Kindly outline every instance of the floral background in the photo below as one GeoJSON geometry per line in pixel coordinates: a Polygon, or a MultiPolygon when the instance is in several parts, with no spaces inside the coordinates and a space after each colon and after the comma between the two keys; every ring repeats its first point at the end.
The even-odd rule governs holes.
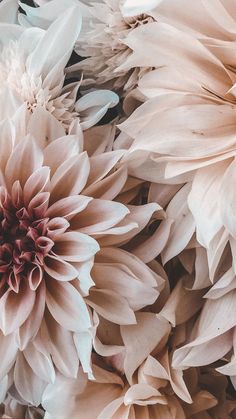
{"type": "Polygon", "coordinates": [[[2,0],[0,4],[0,418],[8,419],[236,419],[236,82],[236,0],[31,0],[26,1],[2,0]]]}

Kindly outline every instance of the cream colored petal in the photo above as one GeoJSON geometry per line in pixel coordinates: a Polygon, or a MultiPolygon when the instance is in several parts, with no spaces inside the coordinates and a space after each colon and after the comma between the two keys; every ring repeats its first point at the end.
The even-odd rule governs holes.
{"type": "Polygon", "coordinates": [[[28,363],[36,375],[42,380],[48,382],[54,382],[55,380],[55,373],[53,364],[50,355],[47,356],[42,353],[38,350],[36,348],[32,343],[29,343],[23,352],[25,358],[28,363]]]}
{"type": "Polygon", "coordinates": [[[78,272],[74,267],[73,265],[69,263],[57,256],[52,254],[49,254],[44,260],[44,269],[52,278],[57,280],[60,281],[70,281],[74,279],[78,276],[78,272]]]}
{"type": "MultiPolygon", "coordinates": [[[[30,116],[27,126],[27,133],[31,134],[34,138],[38,146],[42,151],[46,146],[46,150],[48,145],[48,144],[61,137],[65,135],[65,130],[60,122],[49,112],[41,106],[37,106],[34,111],[30,116]]],[[[60,154],[59,148],[57,150],[58,154],[60,154]]],[[[46,166],[51,166],[47,163],[45,163],[46,166]]]]}
{"type": "Polygon", "coordinates": [[[93,345],[92,346],[92,341],[93,341],[91,333],[84,332],[82,333],[75,333],[74,336],[74,340],[75,344],[81,364],[82,367],[84,372],[88,374],[88,378],[92,380],[93,379],[95,379],[93,374],[91,362],[91,357],[93,345]]]}
{"type": "Polygon", "coordinates": [[[144,262],[147,263],[151,261],[157,257],[163,250],[166,245],[170,235],[171,227],[175,220],[168,218],[166,220],[162,221],[160,225],[151,237],[147,239],[136,247],[134,248],[133,253],[138,257],[144,262]]]}
{"type": "Polygon", "coordinates": [[[110,228],[118,224],[122,220],[124,219],[127,214],[129,214],[129,209],[125,206],[117,202],[102,200],[93,199],[88,205],[86,209],[82,212],[74,219],[72,224],[74,229],[78,229],[78,230],[87,234],[93,234],[101,232],[110,228]]]}
{"type": "Polygon", "coordinates": [[[187,246],[189,242],[195,231],[195,221],[191,213],[188,208],[187,202],[187,198],[191,188],[191,184],[187,184],[182,188],[180,189],[170,203],[166,211],[167,217],[174,220],[174,222],[170,230],[170,235],[167,244],[162,253],[162,259],[164,264],[177,255],[187,246]]]}
{"type": "Polygon", "coordinates": [[[218,197],[220,193],[220,186],[224,173],[227,168],[227,162],[222,162],[207,168],[199,170],[195,176],[194,179],[191,191],[188,198],[188,205],[196,221],[197,237],[199,243],[208,248],[210,242],[219,230],[223,224],[223,221],[219,209],[218,202],[218,197]]]}
{"type": "Polygon", "coordinates": [[[83,191],[84,194],[98,199],[99,198],[105,200],[113,200],[120,193],[124,186],[127,180],[128,173],[126,167],[121,167],[113,173],[109,175],[103,179],[85,188],[83,191]]]}
{"type": "Polygon", "coordinates": [[[43,150],[44,156],[44,165],[49,166],[51,170],[51,174],[53,175],[59,166],[72,157],[77,155],[80,151],[80,146],[79,141],[77,136],[73,135],[67,135],[60,138],[56,137],[55,141],[51,141],[43,150]]]}
{"type": "Polygon", "coordinates": [[[45,305],[45,285],[44,280],[38,288],[33,306],[31,312],[26,320],[19,329],[16,334],[16,340],[20,350],[23,350],[31,339],[34,338],[38,331],[41,324],[44,313],[45,305]]]}
{"type": "Polygon", "coordinates": [[[187,286],[188,282],[184,278],[178,281],[178,282],[160,313],[166,319],[175,327],[175,326],[188,321],[193,315],[199,311],[204,302],[202,299],[204,292],[203,290],[197,291],[188,290],[187,286]]]}
{"type": "Polygon", "coordinates": [[[232,236],[236,238],[235,222],[235,218],[236,198],[235,191],[233,187],[236,177],[236,163],[235,159],[228,165],[230,166],[225,168],[225,172],[223,176],[221,186],[219,192],[221,198],[219,201],[219,206],[222,219],[222,222],[232,236]],[[227,188],[227,197],[226,193],[225,188],[227,188]]]}
{"type": "Polygon", "coordinates": [[[160,317],[158,318],[155,314],[149,313],[143,313],[141,312],[136,314],[137,320],[137,325],[127,326],[121,326],[121,333],[126,349],[126,355],[124,365],[126,376],[129,382],[132,383],[132,376],[136,370],[147,357],[161,342],[166,340],[170,331],[170,326],[167,321],[160,317]]]}
{"type": "Polygon", "coordinates": [[[11,187],[16,180],[20,181],[22,188],[27,180],[32,174],[36,170],[41,167],[43,159],[42,153],[37,147],[32,138],[28,138],[24,141],[19,143],[15,148],[8,161],[6,166],[5,173],[6,180],[8,187],[11,187]],[[28,164],[24,164],[27,160],[28,164]]]}
{"type": "Polygon", "coordinates": [[[31,404],[38,407],[41,402],[43,392],[46,386],[46,382],[39,379],[39,377],[35,376],[34,372],[26,361],[23,354],[19,353],[17,358],[16,363],[14,370],[14,382],[18,392],[24,400],[31,404]]]}
{"type": "Polygon", "coordinates": [[[27,206],[33,197],[39,193],[45,190],[46,187],[48,183],[50,175],[50,171],[49,167],[42,167],[35,171],[27,180],[24,186],[23,192],[24,200],[25,205],[27,206]]]}
{"type": "Polygon", "coordinates": [[[55,284],[54,280],[47,278],[47,282],[46,303],[48,308],[52,315],[59,324],[63,327],[68,330],[81,332],[87,330],[91,325],[89,314],[85,303],[83,299],[77,290],[68,282],[63,282],[59,281],[55,284]]]}
{"type": "Polygon", "coordinates": [[[123,150],[119,150],[115,151],[112,151],[108,152],[98,155],[92,156],[90,159],[91,168],[89,176],[87,185],[85,186],[87,187],[92,184],[101,180],[111,171],[121,158],[124,155],[125,151],[123,150]]]}
{"type": "Polygon", "coordinates": [[[81,192],[86,183],[89,172],[89,161],[86,152],[76,156],[72,157],[64,161],[58,168],[55,172],[51,180],[50,190],[52,203],[68,196],[75,195],[81,192]]]}
{"type": "Polygon", "coordinates": [[[48,208],[47,212],[46,213],[46,217],[63,217],[70,220],[70,219],[78,213],[84,210],[92,199],[92,198],[86,196],[80,195],[73,195],[75,196],[66,197],[56,202],[48,208]]]}
{"type": "Polygon", "coordinates": [[[100,315],[106,319],[116,324],[123,325],[132,324],[136,324],[136,319],[133,311],[130,307],[129,304],[125,298],[112,291],[113,290],[91,288],[89,295],[85,301],[100,315]]]}
{"type": "Polygon", "coordinates": [[[1,363],[0,380],[2,380],[6,374],[8,374],[12,367],[16,359],[18,351],[18,348],[15,339],[14,334],[12,334],[5,336],[0,331],[0,347],[1,363]]]}
{"type": "Polygon", "coordinates": [[[186,345],[181,348],[176,350],[173,356],[173,368],[180,369],[185,369],[194,366],[201,366],[210,364],[222,358],[232,347],[232,335],[231,330],[227,332],[223,333],[217,337],[212,339],[210,337],[206,340],[198,343],[197,339],[190,344],[186,345]]]}
{"type": "MultiPolygon", "coordinates": [[[[74,342],[73,337],[73,333],[63,328],[47,313],[46,320],[48,339],[50,343],[50,351],[53,362],[61,374],[65,377],[76,378],[78,373],[79,361],[78,354],[74,342]]],[[[42,341],[43,348],[46,346],[46,342],[43,340],[42,341]]],[[[47,339],[46,334],[45,337],[47,339]]]]}
{"type": "Polygon", "coordinates": [[[29,316],[33,308],[35,300],[35,292],[31,290],[28,286],[21,286],[18,294],[10,290],[9,290],[1,297],[0,302],[0,308],[1,316],[0,321],[1,329],[5,335],[7,335],[18,329],[26,320],[29,316]]]}
{"type": "Polygon", "coordinates": [[[146,13],[153,9],[161,3],[162,3],[163,0],[152,0],[144,1],[142,0],[137,6],[134,0],[126,0],[122,8],[123,15],[126,16],[135,16],[144,13],[146,13]]]}
{"type": "Polygon", "coordinates": [[[232,267],[229,270],[225,272],[221,278],[216,282],[204,296],[205,298],[209,298],[212,299],[223,297],[222,296],[236,288],[236,279],[235,274],[232,267]]]}
{"type": "Polygon", "coordinates": [[[135,384],[129,388],[124,397],[124,404],[127,405],[135,404],[140,405],[150,405],[158,403],[161,404],[167,404],[167,403],[164,396],[162,396],[160,392],[153,387],[146,384],[135,384]]]}
{"type": "Polygon", "coordinates": [[[164,284],[163,278],[160,274],[155,272],[142,262],[139,258],[132,254],[122,249],[114,248],[110,247],[106,247],[101,249],[99,253],[96,256],[96,262],[103,263],[108,263],[121,264],[125,266],[130,270],[135,277],[140,279],[142,283],[146,283],[151,286],[156,287],[161,290],[164,284]]]}
{"type": "Polygon", "coordinates": [[[108,264],[102,263],[95,263],[94,267],[92,271],[92,277],[95,283],[97,288],[106,289],[110,290],[123,297],[127,299],[131,308],[135,311],[139,310],[145,306],[153,304],[158,297],[159,293],[144,280],[135,277],[131,271],[124,265],[115,264],[109,263],[108,264]]]}
{"type": "Polygon", "coordinates": [[[100,121],[106,113],[109,108],[112,108],[117,105],[119,101],[119,97],[114,92],[107,90],[96,90],[86,94],[79,99],[75,104],[75,110],[80,114],[81,124],[82,129],[85,130],[91,127],[100,121]]]}
{"type": "Polygon", "coordinates": [[[41,76],[44,80],[45,86],[52,88],[58,84],[58,78],[52,79],[50,77],[50,72],[52,72],[55,66],[57,66],[58,75],[63,71],[70,57],[75,42],[80,32],[81,24],[81,17],[79,8],[75,7],[70,7],[54,22],[52,24],[46,32],[44,36],[30,56],[27,58],[26,67],[29,74],[34,75],[34,77],[41,76]],[[67,36],[63,36],[66,30],[67,36]]]}
{"type": "Polygon", "coordinates": [[[62,235],[55,238],[55,245],[53,248],[54,253],[66,261],[71,262],[82,262],[88,260],[94,256],[99,249],[99,245],[94,239],[87,235],[82,233],[71,231],[73,232],[66,232],[62,235]]]}
{"type": "Polygon", "coordinates": [[[8,388],[8,377],[7,375],[1,380],[0,385],[0,403],[3,403],[6,397],[6,395],[8,388]]]}

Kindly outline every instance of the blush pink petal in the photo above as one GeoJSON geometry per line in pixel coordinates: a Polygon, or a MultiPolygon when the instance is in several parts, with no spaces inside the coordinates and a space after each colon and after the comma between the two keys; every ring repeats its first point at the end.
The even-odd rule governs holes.
{"type": "Polygon", "coordinates": [[[127,379],[131,384],[133,375],[136,370],[147,357],[157,346],[162,344],[167,338],[170,331],[170,325],[166,320],[151,313],[143,313],[141,312],[136,314],[137,320],[137,325],[125,326],[121,326],[121,333],[126,349],[126,354],[124,363],[124,367],[127,379]]]}
{"type": "Polygon", "coordinates": [[[45,259],[45,263],[44,268],[47,273],[53,278],[59,281],[70,281],[74,279],[78,276],[78,271],[73,266],[73,265],[67,262],[61,258],[52,254],[49,254],[45,259]]]}
{"type": "Polygon", "coordinates": [[[37,349],[31,342],[26,348],[23,353],[26,360],[36,375],[42,380],[48,382],[48,381],[53,382],[55,381],[55,372],[53,364],[50,356],[48,356],[38,350],[37,349]]]}
{"type": "Polygon", "coordinates": [[[52,177],[50,190],[51,196],[51,202],[56,202],[54,201],[67,197],[65,196],[75,195],[81,192],[86,183],[89,172],[89,160],[86,152],[76,156],[70,158],[60,165],[52,177]]]}
{"type": "Polygon", "coordinates": [[[0,302],[0,309],[1,313],[0,326],[2,331],[5,335],[9,334],[13,332],[17,329],[26,321],[30,314],[34,305],[35,299],[35,294],[30,288],[22,285],[18,294],[10,289],[1,297],[0,302]]]}
{"type": "Polygon", "coordinates": [[[35,406],[39,406],[42,398],[42,395],[47,383],[39,379],[34,373],[27,362],[23,354],[19,353],[17,359],[16,364],[14,370],[14,381],[18,392],[26,401],[35,406]]]}
{"type": "Polygon", "coordinates": [[[84,331],[91,326],[88,310],[83,299],[77,290],[68,282],[64,282],[58,281],[57,287],[54,286],[53,281],[54,280],[47,278],[47,284],[46,303],[48,308],[52,315],[59,324],[63,327],[68,330],[75,331],[84,331]]]}
{"type": "Polygon", "coordinates": [[[69,231],[60,236],[55,238],[55,243],[54,250],[55,254],[66,261],[71,262],[82,262],[88,260],[95,255],[95,253],[99,250],[99,246],[95,240],[89,236],[83,233],[77,232],[71,232],[69,231]]]}

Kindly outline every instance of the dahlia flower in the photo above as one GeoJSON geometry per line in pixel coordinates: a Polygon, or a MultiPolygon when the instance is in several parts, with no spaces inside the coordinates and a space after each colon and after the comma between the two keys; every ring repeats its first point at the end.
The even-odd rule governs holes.
{"type": "Polygon", "coordinates": [[[167,352],[159,360],[150,355],[139,368],[135,383],[129,385],[124,377],[95,365],[94,366],[96,381],[88,381],[81,369],[76,380],[68,379],[58,375],[54,384],[48,385],[43,396],[43,405],[46,410],[46,417],[60,419],[69,414],[71,418],[76,418],[80,413],[84,419],[88,418],[109,419],[116,417],[120,419],[134,419],[162,417],[166,419],[183,419],[218,418],[227,419],[230,414],[234,414],[236,406],[235,401],[231,399],[227,392],[227,379],[210,369],[200,371],[193,369],[186,373],[185,379],[191,392],[191,397],[181,373],[169,369],[167,352]]]}
{"type": "MultiPolygon", "coordinates": [[[[122,132],[134,139],[124,159],[129,165],[129,171],[132,175],[163,184],[177,186],[177,191],[167,207],[167,219],[162,222],[163,229],[170,234],[162,255],[165,263],[187,248],[196,247],[196,262],[202,278],[196,277],[189,281],[189,288],[205,288],[213,285],[205,295],[205,302],[192,330],[184,343],[174,353],[173,366],[181,370],[189,367],[207,365],[223,358],[228,363],[217,367],[219,371],[230,376],[235,386],[235,348],[234,341],[235,319],[233,307],[235,303],[235,194],[233,180],[235,176],[235,113],[235,74],[232,68],[228,68],[194,37],[167,24],[153,23],[139,31],[139,37],[133,43],[134,52],[132,58],[134,66],[142,60],[155,69],[143,77],[139,84],[140,91],[146,98],[146,102],[134,112],[132,116],[121,125],[122,132]],[[136,46],[144,38],[146,43],[146,48],[142,55],[136,46]],[[183,79],[181,68],[186,68],[188,76],[183,79]],[[172,221],[171,230],[167,220],[172,221]],[[206,250],[200,249],[201,244],[206,250]]],[[[177,293],[172,299],[167,312],[167,318],[175,324],[177,314],[176,310],[178,298],[177,293]],[[176,298],[176,305],[172,305],[176,298]]],[[[196,291],[191,291],[191,299],[196,302],[196,291]]],[[[188,316],[192,316],[194,306],[190,304],[188,316]]]]}
{"type": "MultiPolygon", "coordinates": [[[[134,139],[125,157],[130,166],[130,174],[164,184],[187,184],[180,189],[169,205],[170,216],[177,220],[177,233],[172,237],[171,246],[176,248],[170,252],[170,257],[175,256],[187,245],[195,230],[197,241],[207,249],[210,277],[214,277],[219,261],[228,242],[233,250],[235,241],[233,206],[234,199],[233,190],[229,192],[229,181],[234,175],[234,164],[235,149],[234,145],[235,125],[234,121],[235,111],[234,88],[235,74],[224,67],[222,63],[194,38],[166,24],[154,23],[144,29],[148,55],[144,60],[151,66],[160,67],[142,78],[139,88],[148,100],[133,113],[131,117],[121,125],[121,130],[134,139]],[[184,66],[188,69],[188,76],[183,80],[180,69],[184,66]],[[166,45],[163,54],[157,41],[166,45]],[[181,201],[182,210],[177,210],[181,201]],[[225,196],[227,184],[227,200],[225,196]],[[173,44],[175,53],[173,57],[173,44]],[[176,214],[181,216],[177,219],[176,214]]],[[[235,257],[232,249],[232,256],[235,257]]]]}
{"type": "MultiPolygon", "coordinates": [[[[76,96],[80,83],[76,82],[65,85],[65,67],[73,50],[74,44],[78,38],[81,26],[81,15],[79,7],[73,6],[67,10],[54,21],[46,31],[38,28],[24,28],[18,25],[10,23],[0,23],[0,30],[2,34],[0,54],[0,81],[1,85],[0,94],[5,97],[5,87],[16,95],[16,108],[25,102],[30,112],[39,106],[45,109],[49,112],[68,129],[72,123],[81,122],[82,129],[86,129],[95,124],[101,119],[109,108],[115,106],[118,102],[118,97],[113,93],[106,90],[91,92],[77,100],[76,96]]],[[[0,8],[6,9],[8,5],[7,0],[1,4],[0,8]]]]}
{"type": "Polygon", "coordinates": [[[29,405],[22,399],[17,396],[16,398],[13,396],[8,395],[4,402],[0,406],[0,410],[1,418],[4,419],[13,419],[11,418],[18,419],[24,418],[27,419],[41,419],[45,417],[45,413],[43,409],[38,407],[36,407],[29,405]]]}
{"type": "MultiPolygon", "coordinates": [[[[153,21],[150,11],[158,1],[143,3],[133,8],[132,13],[123,8],[124,0],[101,0],[97,2],[89,2],[86,6],[77,0],[70,0],[70,4],[78,3],[84,16],[81,35],[75,45],[75,52],[86,59],[71,67],[71,71],[75,71],[82,70],[84,75],[83,85],[96,85],[107,86],[115,90],[128,91],[133,89],[136,85],[139,79],[146,71],[146,69],[143,63],[137,68],[121,69],[122,65],[130,55],[131,51],[126,44],[126,37],[140,26],[145,25],[153,21]]],[[[26,19],[32,25],[39,25],[43,26],[47,25],[48,19],[54,19],[58,13],[57,8],[59,4],[59,10],[68,8],[68,0],[66,3],[55,0],[51,0],[37,9],[33,9],[27,6],[22,5],[28,17],[21,19],[23,23],[26,19]]]]}
{"type": "Polygon", "coordinates": [[[106,321],[120,325],[136,324],[135,312],[154,303],[164,285],[163,279],[136,257],[117,247],[133,237],[140,231],[159,208],[157,204],[146,204],[137,211],[135,206],[129,206],[111,200],[120,192],[127,177],[126,167],[118,171],[123,179],[122,183],[115,178],[115,165],[123,155],[123,151],[106,152],[102,154],[94,154],[89,158],[86,152],[80,150],[81,145],[77,136],[71,135],[63,136],[50,142],[46,132],[38,132],[38,127],[48,126],[49,136],[62,129],[48,113],[37,108],[30,117],[24,106],[17,113],[14,120],[15,130],[7,119],[2,124],[1,149],[1,228],[0,265],[1,277],[0,300],[1,380],[8,374],[13,374],[13,379],[17,392],[27,403],[38,406],[47,383],[55,380],[55,369],[65,376],[76,377],[80,358],[83,368],[92,379],[93,374],[90,364],[91,349],[95,338],[94,333],[99,322],[106,321]],[[31,133],[26,137],[24,130],[31,133]],[[26,128],[22,122],[26,119],[26,128]]]}

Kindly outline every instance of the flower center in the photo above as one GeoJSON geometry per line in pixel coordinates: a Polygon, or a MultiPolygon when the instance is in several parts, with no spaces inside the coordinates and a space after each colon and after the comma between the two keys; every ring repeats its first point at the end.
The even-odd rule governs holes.
{"type": "Polygon", "coordinates": [[[144,13],[137,16],[136,16],[125,18],[126,23],[128,26],[128,27],[133,29],[141,25],[144,25],[148,23],[154,22],[154,19],[150,16],[144,13]]]}
{"type": "Polygon", "coordinates": [[[18,208],[13,203],[8,194],[6,198],[1,204],[0,211],[0,290],[10,288],[17,292],[19,291],[19,287],[22,280],[29,280],[32,289],[36,289],[42,277],[44,257],[50,252],[54,244],[53,240],[47,235],[47,224],[50,219],[44,218],[38,219],[32,211],[24,207],[18,208]]]}

